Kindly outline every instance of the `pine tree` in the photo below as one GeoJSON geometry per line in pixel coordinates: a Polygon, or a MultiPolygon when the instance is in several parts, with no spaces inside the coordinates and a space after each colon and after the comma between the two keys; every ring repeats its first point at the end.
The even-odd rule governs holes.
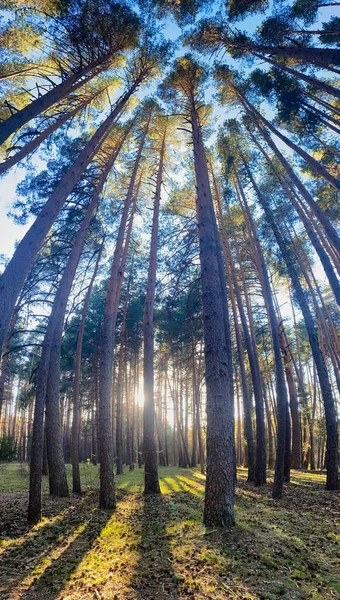
{"type": "Polygon", "coordinates": [[[202,134],[202,120],[205,110],[199,108],[202,100],[201,90],[204,80],[203,69],[189,55],[177,60],[173,71],[164,83],[164,92],[179,98],[184,111],[184,118],[189,127],[193,148],[197,193],[196,204],[200,249],[201,274],[205,351],[207,397],[207,473],[204,516],[204,523],[209,526],[218,525],[227,526],[233,524],[234,520],[233,506],[235,461],[231,345],[224,267],[210,187],[207,163],[202,134]]]}

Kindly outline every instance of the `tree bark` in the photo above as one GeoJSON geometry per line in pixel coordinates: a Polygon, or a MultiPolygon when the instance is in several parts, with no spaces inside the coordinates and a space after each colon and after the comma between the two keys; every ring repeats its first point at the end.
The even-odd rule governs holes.
{"type": "MultiPolygon", "coordinates": [[[[130,281],[129,283],[124,304],[123,316],[121,328],[121,339],[120,348],[118,354],[118,372],[117,383],[116,406],[116,471],[117,475],[123,474],[123,381],[125,357],[126,335],[126,324],[129,296],[130,281]]],[[[126,398],[127,396],[127,387],[126,389],[126,398]]]]}
{"type": "Polygon", "coordinates": [[[292,440],[291,463],[292,469],[301,469],[301,446],[300,442],[301,436],[299,410],[298,397],[291,366],[291,355],[290,355],[288,342],[281,320],[278,324],[281,350],[285,366],[285,371],[289,392],[291,417],[292,423],[292,440]]]}
{"type": "Polygon", "coordinates": [[[266,454],[265,433],[264,410],[264,402],[261,381],[261,377],[258,357],[253,345],[250,334],[245,311],[235,269],[232,263],[232,257],[229,247],[229,263],[231,266],[231,274],[243,331],[245,343],[247,351],[253,386],[255,401],[256,425],[256,440],[255,463],[255,485],[260,486],[266,484],[266,454]]]}
{"type": "Polygon", "coordinates": [[[81,315],[77,338],[73,385],[73,417],[72,424],[71,447],[72,477],[73,489],[73,493],[81,494],[81,485],[79,463],[79,448],[80,426],[80,394],[81,372],[81,364],[83,343],[86,319],[89,307],[93,287],[98,270],[104,242],[104,239],[97,256],[95,266],[85,297],[81,315]]]}
{"type": "Polygon", "coordinates": [[[77,105],[73,110],[66,112],[40,133],[37,135],[21,149],[17,151],[14,155],[8,158],[0,164],[0,175],[4,174],[8,170],[22,160],[27,156],[35,151],[43,141],[45,141],[51,134],[64,125],[67,121],[71,119],[87,105],[100,92],[96,92],[86,100],[77,105]]]}
{"type": "Polygon", "coordinates": [[[202,133],[195,103],[194,94],[190,98],[190,113],[197,193],[196,206],[200,253],[205,354],[207,401],[207,472],[204,514],[204,523],[208,526],[228,526],[234,524],[234,487],[235,465],[234,419],[232,360],[228,307],[226,299],[226,284],[222,256],[212,198],[202,133]]]}
{"type": "Polygon", "coordinates": [[[261,151],[275,174],[282,185],[285,192],[292,203],[306,230],[307,234],[319,257],[337,302],[340,306],[340,282],[335,272],[329,257],[320,241],[318,236],[311,222],[305,213],[304,208],[300,203],[295,191],[291,189],[280,173],[275,167],[267,152],[261,147],[261,151]]]}
{"type": "Polygon", "coordinates": [[[136,81],[117,103],[115,107],[80,153],[76,160],[63,176],[52,193],[36,219],[19,244],[0,279],[0,348],[2,348],[8,326],[16,300],[29,273],[43,240],[59,214],[65,203],[68,196],[93,158],[96,153],[111,131],[114,121],[118,117],[129,98],[138,86],[136,81]]]}
{"type": "Polygon", "coordinates": [[[269,319],[274,356],[276,383],[277,415],[278,420],[277,431],[276,460],[273,489],[272,494],[274,499],[280,499],[282,495],[284,476],[284,463],[286,440],[286,418],[288,403],[284,372],[281,353],[279,336],[277,326],[277,319],[269,277],[267,266],[251,213],[237,172],[235,170],[235,175],[239,191],[239,198],[241,206],[243,205],[246,219],[249,224],[249,232],[253,237],[254,245],[258,258],[258,263],[260,271],[260,280],[261,282],[269,319]]]}
{"type": "MultiPolygon", "coordinates": [[[[337,252],[338,256],[340,256],[340,238],[336,230],[324,212],[318,205],[294,171],[287,160],[279,150],[266,130],[256,121],[254,121],[263,137],[287,173],[292,182],[299,191],[317,218],[323,226],[329,241],[337,252]]],[[[263,154],[261,146],[251,131],[248,128],[248,132],[251,138],[263,154]]]]}
{"type": "Polygon", "coordinates": [[[59,408],[60,351],[65,313],[69,295],[82,250],[84,238],[108,174],[116,157],[116,150],[100,177],[77,236],[66,266],[54,300],[44,339],[40,363],[38,372],[31,455],[30,486],[28,516],[29,523],[35,524],[41,519],[41,468],[42,460],[44,411],[46,403],[46,425],[49,465],[49,471],[50,493],[61,496],[68,495],[68,489],[62,449],[59,408]]]}
{"type": "Polygon", "coordinates": [[[255,481],[255,451],[253,433],[251,399],[249,392],[245,367],[244,360],[244,353],[242,339],[238,321],[237,310],[234,293],[234,288],[232,272],[233,268],[231,255],[228,241],[223,221],[223,217],[221,203],[216,181],[213,171],[212,172],[217,208],[217,212],[225,264],[226,265],[227,279],[229,286],[229,293],[231,301],[233,315],[240,371],[244,410],[247,459],[248,475],[248,481],[255,481]]]}
{"type": "Polygon", "coordinates": [[[252,105],[244,98],[243,99],[245,105],[258,120],[263,122],[265,126],[295,152],[307,163],[315,174],[326,180],[336,189],[340,190],[340,180],[332,176],[323,166],[320,162],[316,160],[293,142],[277,128],[267,119],[252,105]]]}
{"type": "Polygon", "coordinates": [[[339,99],[340,99],[340,90],[331,85],[324,82],[314,77],[307,75],[288,66],[284,63],[273,60],[268,56],[262,55],[255,52],[252,52],[253,55],[271,64],[276,68],[280,69],[294,76],[295,78],[300,79],[306,83],[339,99]]]}
{"type": "Polygon", "coordinates": [[[165,125],[161,143],[157,173],[154,201],[152,229],[149,259],[148,275],[145,301],[143,325],[144,353],[143,357],[144,391],[143,432],[143,448],[145,464],[145,477],[144,494],[160,494],[160,490],[158,474],[157,454],[155,440],[155,415],[154,382],[154,304],[156,284],[157,262],[157,252],[159,221],[160,202],[163,177],[165,153],[166,135],[167,130],[165,125]]]}
{"type": "MultiPolygon", "coordinates": [[[[124,272],[121,267],[125,231],[129,213],[135,190],[135,184],[142,152],[151,116],[150,116],[144,129],[140,142],[123,209],[110,274],[102,330],[100,368],[99,393],[99,425],[100,487],[99,504],[102,509],[115,509],[116,503],[113,469],[113,451],[112,428],[111,399],[112,374],[114,354],[115,330],[120,293],[122,277],[124,272]]],[[[127,232],[125,248],[128,248],[131,232],[127,232]]],[[[131,229],[134,210],[134,206],[130,219],[131,229]]],[[[134,197],[137,199],[138,190],[134,197]]]]}
{"type": "Polygon", "coordinates": [[[97,61],[90,63],[85,67],[67,78],[43,95],[37,98],[29,104],[17,112],[0,124],[0,145],[4,143],[9,136],[39,115],[79,88],[92,79],[107,66],[104,60],[97,61]]]}
{"type": "Polygon", "coordinates": [[[326,445],[327,451],[327,474],[326,489],[335,490],[339,488],[338,469],[338,445],[337,422],[335,406],[330,381],[324,356],[320,348],[317,329],[294,264],[294,259],[290,248],[281,233],[266,200],[264,196],[260,191],[253,177],[252,178],[252,184],[261,205],[270,224],[288,270],[303,316],[306,327],[311,348],[317,371],[325,410],[327,437],[326,445]]]}
{"type": "Polygon", "coordinates": [[[231,45],[238,48],[243,49],[252,53],[255,52],[267,55],[293,59],[306,63],[311,63],[320,66],[326,67],[332,65],[340,65],[340,50],[331,48],[314,48],[295,46],[268,46],[259,44],[247,43],[238,43],[232,40],[231,45]]]}

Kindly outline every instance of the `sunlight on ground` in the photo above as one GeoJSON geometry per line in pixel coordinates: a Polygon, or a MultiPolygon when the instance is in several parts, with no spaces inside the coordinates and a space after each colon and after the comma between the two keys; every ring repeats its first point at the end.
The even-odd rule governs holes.
{"type": "MultiPolygon", "coordinates": [[[[227,531],[207,530],[201,525],[205,477],[196,469],[160,468],[161,497],[143,497],[143,472],[137,469],[116,478],[118,499],[117,512],[101,511],[97,508],[97,492],[89,491],[84,496],[62,499],[44,498],[44,521],[30,530],[25,523],[28,482],[18,465],[9,465],[1,487],[15,490],[0,495],[1,508],[5,530],[0,551],[0,599],[15,600],[205,600],[292,600],[296,599],[313,600],[340,598],[339,557],[339,539],[336,523],[339,513],[339,494],[323,490],[325,475],[293,472],[291,484],[286,487],[285,496],[281,503],[271,500],[270,487],[256,488],[246,482],[246,470],[239,470],[236,503],[237,526],[227,531]]],[[[88,464],[82,471],[83,486],[98,489],[98,468],[88,464]]]]}

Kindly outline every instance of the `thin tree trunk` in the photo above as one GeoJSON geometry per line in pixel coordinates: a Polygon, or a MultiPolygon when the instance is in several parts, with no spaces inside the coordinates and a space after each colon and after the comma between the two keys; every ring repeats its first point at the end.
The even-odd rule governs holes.
{"type": "MultiPolygon", "coordinates": [[[[135,184],[142,152],[150,121],[150,114],[145,127],[140,142],[122,213],[111,269],[108,287],[102,331],[100,369],[99,410],[99,429],[100,433],[99,442],[100,468],[100,496],[99,500],[100,508],[109,509],[115,508],[116,502],[114,485],[113,462],[112,419],[111,408],[111,393],[115,335],[115,330],[121,286],[124,271],[121,267],[124,252],[123,248],[125,231],[131,204],[135,193],[135,201],[137,197],[139,184],[135,192],[135,184]]],[[[133,204],[126,239],[125,248],[128,249],[130,239],[135,203],[133,204]]]]}
{"type": "Polygon", "coordinates": [[[326,180],[336,189],[340,189],[340,180],[334,177],[324,168],[320,162],[316,160],[293,142],[278,129],[267,119],[252,105],[243,97],[244,106],[261,122],[273,133],[302,158],[310,167],[315,174],[326,180]]]}
{"type": "Polygon", "coordinates": [[[17,308],[13,314],[10,322],[9,327],[5,341],[3,355],[1,361],[0,370],[0,418],[2,413],[2,409],[4,404],[6,388],[6,380],[8,373],[8,365],[10,345],[11,340],[15,325],[18,318],[20,302],[17,306],[17,308]]]}
{"type": "Polygon", "coordinates": [[[331,387],[326,364],[323,353],[320,348],[317,329],[296,270],[293,257],[290,249],[283,237],[278,227],[271,211],[264,196],[260,191],[252,175],[250,174],[253,187],[272,229],[286,265],[303,315],[313,356],[316,366],[325,410],[327,437],[327,476],[326,489],[338,489],[339,485],[338,472],[338,445],[337,422],[335,406],[331,387]]]}
{"type": "Polygon", "coordinates": [[[0,124],[0,145],[4,143],[10,135],[25,125],[40,114],[44,112],[49,108],[88,82],[107,66],[104,59],[90,63],[85,67],[67,78],[43,95],[39,96],[33,101],[0,124]]]}
{"type": "Polygon", "coordinates": [[[291,463],[292,469],[301,469],[301,459],[300,444],[301,434],[300,427],[299,408],[297,391],[294,380],[291,365],[291,355],[290,355],[288,342],[281,320],[278,324],[280,339],[281,350],[285,366],[285,371],[289,392],[291,417],[292,421],[292,442],[291,463]]]}
{"type": "Polygon", "coordinates": [[[277,319],[269,277],[268,271],[261,245],[259,241],[254,223],[238,174],[235,172],[237,182],[239,190],[239,197],[240,203],[244,208],[244,215],[249,225],[249,233],[253,238],[255,250],[258,258],[258,262],[260,273],[260,280],[262,287],[270,325],[275,367],[277,410],[278,416],[277,435],[276,458],[273,490],[272,494],[274,499],[280,499],[282,495],[284,476],[284,465],[286,434],[286,418],[288,406],[288,402],[283,365],[282,360],[279,335],[277,327],[277,319]]]}
{"type": "Polygon", "coordinates": [[[340,50],[329,48],[314,48],[295,46],[268,46],[259,44],[245,43],[239,43],[232,41],[231,44],[236,47],[252,53],[256,52],[264,55],[277,56],[280,58],[289,58],[301,61],[301,62],[314,64],[318,66],[328,67],[331,65],[338,65],[340,61],[340,50]]]}
{"type": "Polygon", "coordinates": [[[59,495],[68,495],[68,488],[62,450],[59,407],[60,351],[66,306],[81,253],[85,235],[104,185],[109,171],[112,167],[115,157],[115,152],[100,177],[95,191],[88,207],[70,255],[55,297],[44,340],[38,373],[31,454],[30,491],[28,518],[30,523],[37,523],[41,517],[41,471],[43,427],[45,403],[46,403],[46,423],[49,463],[50,494],[59,495]]]}
{"type": "Polygon", "coordinates": [[[56,495],[68,495],[68,489],[62,449],[60,445],[60,438],[59,391],[61,348],[65,313],[67,302],[81,254],[85,236],[104,186],[108,175],[115,161],[121,146],[120,142],[110,156],[100,176],[73,247],[62,278],[58,299],[59,305],[54,326],[52,342],[50,353],[46,391],[46,417],[47,443],[49,463],[49,477],[50,493],[56,495]]]}
{"type": "Polygon", "coordinates": [[[169,466],[169,460],[168,439],[168,429],[167,408],[167,366],[165,366],[164,388],[164,437],[165,459],[165,466],[169,466]]]}
{"type": "Polygon", "coordinates": [[[42,475],[44,476],[48,476],[49,474],[48,461],[47,446],[46,431],[46,427],[44,427],[44,431],[43,448],[42,470],[42,475]]]}
{"type": "MultiPolygon", "coordinates": [[[[318,205],[294,171],[287,160],[277,147],[266,130],[256,121],[255,122],[261,134],[287,173],[293,184],[294,184],[313,212],[323,226],[329,240],[340,257],[340,238],[335,229],[322,209],[318,205]]],[[[262,147],[254,135],[251,130],[247,129],[251,138],[263,154],[262,147]]]]}
{"type": "MultiPolygon", "coordinates": [[[[295,197],[295,193],[293,189],[290,188],[285,180],[275,166],[265,150],[261,147],[261,151],[270,166],[282,185],[285,192],[292,203],[296,211],[305,227],[307,233],[319,257],[338,304],[340,305],[340,283],[329,258],[315,231],[311,222],[305,213],[304,208],[300,205],[298,197],[295,197]]],[[[243,158],[243,160],[247,169],[247,166],[243,158]]]]}
{"type": "Polygon", "coordinates": [[[276,61],[270,58],[268,55],[266,56],[253,52],[253,55],[271,64],[276,68],[280,69],[292,75],[297,79],[299,79],[310,85],[335,97],[340,99],[340,90],[333,86],[316,78],[296,70],[288,66],[281,61],[276,61]]]}
{"type": "Polygon", "coordinates": [[[77,105],[73,110],[66,112],[40,133],[34,137],[31,141],[26,144],[12,156],[8,158],[0,164],[0,175],[4,173],[38,148],[40,144],[48,138],[51,134],[64,125],[67,121],[71,119],[79,112],[87,106],[102,90],[100,90],[90,96],[84,101],[77,105]]]}
{"type": "Polygon", "coordinates": [[[157,252],[161,191],[163,180],[166,136],[166,127],[165,125],[160,151],[155,190],[153,216],[149,261],[147,285],[144,312],[143,328],[144,346],[144,357],[143,361],[144,369],[144,400],[143,423],[143,448],[145,464],[145,479],[144,494],[160,494],[160,489],[158,475],[157,454],[155,440],[155,412],[154,389],[154,311],[154,304],[156,284],[157,262],[157,252]]]}
{"type": "MultiPolygon", "coordinates": [[[[80,153],[75,162],[70,166],[57,185],[38,216],[17,247],[12,257],[0,279],[0,349],[2,347],[16,300],[30,271],[43,240],[59,214],[65,203],[68,196],[93,158],[96,153],[111,131],[115,120],[122,111],[127,101],[138,86],[135,82],[132,87],[127,91],[117,103],[115,107],[80,153]]],[[[125,129],[124,140],[127,134],[125,129]]]]}
{"type": "Polygon", "coordinates": [[[212,171],[217,208],[217,212],[220,230],[222,244],[222,248],[227,275],[227,280],[229,284],[229,293],[231,301],[233,315],[240,371],[245,419],[246,449],[247,453],[248,481],[255,481],[255,452],[253,434],[252,419],[251,398],[249,392],[245,367],[243,346],[237,313],[237,309],[234,295],[232,269],[233,271],[232,260],[229,245],[223,221],[223,217],[220,198],[218,191],[216,180],[212,171]]]}
{"type": "Polygon", "coordinates": [[[73,418],[72,425],[71,448],[72,475],[73,489],[73,493],[81,494],[81,485],[79,463],[79,448],[80,426],[81,415],[80,412],[80,394],[81,372],[81,364],[83,343],[86,319],[89,307],[91,295],[94,283],[98,270],[104,242],[104,239],[98,253],[94,270],[88,287],[86,293],[82,310],[77,339],[73,385],[73,418]]]}
{"type": "Polygon", "coordinates": [[[256,441],[255,464],[255,485],[259,486],[266,484],[266,459],[265,436],[264,409],[264,404],[259,364],[257,355],[255,353],[250,334],[245,311],[243,305],[240,288],[237,280],[237,276],[232,261],[232,255],[228,247],[229,259],[229,263],[231,267],[231,274],[237,302],[240,317],[242,325],[252,379],[255,401],[256,423],[256,441]]]}
{"type": "MultiPolygon", "coordinates": [[[[123,386],[124,364],[126,365],[126,358],[125,354],[126,342],[126,323],[129,298],[129,291],[131,279],[130,277],[125,299],[122,322],[120,335],[121,339],[120,347],[118,355],[118,372],[117,383],[116,406],[116,471],[117,475],[123,474],[123,386]]],[[[126,388],[126,398],[128,394],[127,387],[126,388]]]]}

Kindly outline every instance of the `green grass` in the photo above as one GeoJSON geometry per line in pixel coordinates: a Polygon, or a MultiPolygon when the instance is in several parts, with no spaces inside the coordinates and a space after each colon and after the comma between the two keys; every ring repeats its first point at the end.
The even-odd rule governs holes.
{"type": "Polygon", "coordinates": [[[18,464],[9,464],[0,472],[0,506],[3,534],[0,550],[0,600],[154,600],[204,599],[223,600],[260,600],[295,599],[316,600],[340,598],[339,533],[337,522],[339,515],[339,493],[324,491],[324,475],[293,472],[291,485],[287,486],[283,500],[275,503],[271,498],[269,485],[257,489],[245,482],[245,470],[240,470],[236,498],[236,525],[231,531],[205,530],[201,525],[204,491],[204,477],[195,469],[160,468],[162,497],[143,498],[143,471],[134,470],[116,478],[118,501],[115,513],[97,509],[98,466],[82,465],[82,482],[86,493],[66,499],[56,499],[44,494],[44,520],[31,530],[25,522],[27,500],[28,476],[18,464]]]}

